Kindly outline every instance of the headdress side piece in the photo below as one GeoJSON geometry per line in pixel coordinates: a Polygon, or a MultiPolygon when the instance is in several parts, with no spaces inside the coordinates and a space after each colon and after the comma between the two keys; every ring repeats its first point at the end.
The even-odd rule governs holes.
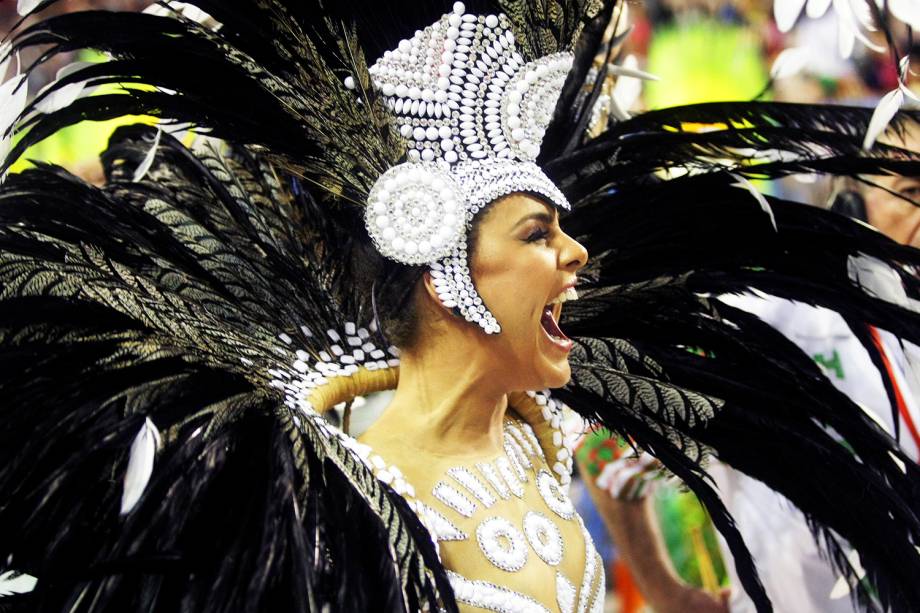
{"type": "Polygon", "coordinates": [[[369,195],[365,221],[370,236],[381,254],[400,263],[429,266],[442,303],[489,333],[500,333],[500,326],[474,288],[468,265],[467,236],[475,215],[494,199],[515,192],[531,192],[568,211],[568,200],[535,163],[543,137],[573,61],[572,53],[556,53],[528,62],[519,54],[509,19],[504,15],[471,15],[459,1],[451,12],[386,53],[369,69],[375,86],[381,92],[407,144],[407,161],[389,169],[379,178],[369,195]]]}

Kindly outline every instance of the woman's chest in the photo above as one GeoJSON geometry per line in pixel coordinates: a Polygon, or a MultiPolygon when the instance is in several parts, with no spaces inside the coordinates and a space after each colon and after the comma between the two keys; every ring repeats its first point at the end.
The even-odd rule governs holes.
{"type": "Polygon", "coordinates": [[[603,569],[589,537],[566,492],[549,469],[538,442],[529,427],[521,422],[508,420],[504,433],[504,453],[484,461],[433,465],[417,479],[416,496],[422,504],[423,518],[438,542],[443,562],[449,571],[456,598],[461,607],[497,611],[561,611],[565,613],[602,610],[604,589],[603,569]]]}

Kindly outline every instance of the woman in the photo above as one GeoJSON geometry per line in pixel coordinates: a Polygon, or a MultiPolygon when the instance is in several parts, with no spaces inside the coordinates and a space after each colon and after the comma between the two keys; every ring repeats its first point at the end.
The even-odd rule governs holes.
{"type": "Polygon", "coordinates": [[[0,415],[1,567],[37,577],[36,590],[3,603],[33,610],[408,610],[465,607],[496,610],[596,610],[602,606],[603,574],[565,494],[573,462],[561,430],[562,408],[547,387],[583,415],[631,437],[695,490],[732,546],[745,588],[763,611],[770,606],[730,517],[700,473],[709,452],[784,493],[808,515],[828,551],[864,601],[907,611],[918,608],[919,477],[892,440],[828,384],[809,360],[761,322],[708,296],[751,287],[825,304],[915,341],[920,334],[914,303],[916,254],[848,221],[738,189],[747,176],[866,167],[916,173],[916,156],[885,145],[868,155],[860,147],[868,116],[860,110],[750,104],[689,107],[637,116],[588,141],[584,131],[600,88],[588,72],[616,6],[589,2],[421,5],[396,13],[380,3],[201,2],[207,27],[183,16],[93,12],[62,15],[17,33],[10,53],[45,44],[44,57],[85,45],[104,49],[113,60],[72,70],[26,107],[21,76],[3,86],[3,118],[16,116],[8,133],[22,134],[2,168],[45,135],[78,120],[148,112],[226,140],[189,149],[167,133],[142,127],[119,129],[103,157],[108,183],[98,190],[51,166],[9,176],[0,194],[0,415]],[[347,434],[355,397],[394,387],[397,393],[386,413],[358,442],[347,434]],[[80,97],[83,87],[119,82],[125,93],[80,97]],[[343,429],[322,416],[344,401],[343,429]],[[779,440],[787,453],[764,463],[765,450],[779,440]],[[715,124],[710,132],[684,132],[684,123],[715,124]],[[866,578],[848,562],[850,547],[858,551],[866,578]],[[761,149],[772,162],[749,166],[761,149]],[[865,496],[852,497],[851,482],[861,483],[865,496]]]}

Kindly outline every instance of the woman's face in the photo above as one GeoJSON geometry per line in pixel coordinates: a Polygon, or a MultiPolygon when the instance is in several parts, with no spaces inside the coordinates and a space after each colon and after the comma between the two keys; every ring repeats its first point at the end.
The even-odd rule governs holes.
{"type": "Polygon", "coordinates": [[[492,203],[477,224],[478,235],[472,252],[471,269],[474,283],[480,295],[501,326],[501,334],[485,336],[486,349],[491,353],[490,360],[507,378],[511,390],[531,390],[559,387],[568,382],[571,373],[567,358],[573,344],[558,328],[559,315],[566,293],[571,300],[577,272],[587,262],[587,252],[583,246],[561,230],[556,208],[528,195],[512,194],[492,203]]]}

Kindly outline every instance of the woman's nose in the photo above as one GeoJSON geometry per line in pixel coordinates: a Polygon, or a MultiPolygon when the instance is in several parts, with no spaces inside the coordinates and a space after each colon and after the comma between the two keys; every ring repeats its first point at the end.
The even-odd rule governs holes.
{"type": "Polygon", "coordinates": [[[588,253],[585,247],[579,242],[567,234],[564,234],[565,245],[561,253],[561,262],[564,268],[573,272],[579,270],[585,266],[588,260],[588,253]]]}

